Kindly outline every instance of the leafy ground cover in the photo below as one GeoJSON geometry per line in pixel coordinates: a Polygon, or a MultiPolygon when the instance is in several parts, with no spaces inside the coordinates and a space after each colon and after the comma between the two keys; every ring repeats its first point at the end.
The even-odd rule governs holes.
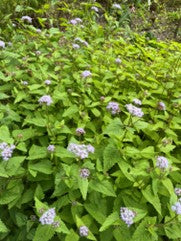
{"type": "Polygon", "coordinates": [[[16,7],[20,16],[9,20],[6,29],[2,30],[0,53],[1,62],[0,81],[0,176],[1,180],[0,189],[0,239],[10,241],[26,240],[41,241],[75,240],[126,241],[161,241],[172,240],[177,241],[181,239],[181,198],[180,147],[179,137],[181,130],[180,107],[181,103],[180,64],[181,45],[175,41],[164,42],[133,32],[117,19],[122,10],[122,5],[111,3],[108,12],[101,3],[85,1],[75,8],[76,4],[63,2],[52,6],[45,18],[41,15],[46,12],[47,4],[35,11],[36,15],[28,16],[26,10],[16,7]],[[104,22],[102,18],[100,12],[104,12],[104,22]]]}

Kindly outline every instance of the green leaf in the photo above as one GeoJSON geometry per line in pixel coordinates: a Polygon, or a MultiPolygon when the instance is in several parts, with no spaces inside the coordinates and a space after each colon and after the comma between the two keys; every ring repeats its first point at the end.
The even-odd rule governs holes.
{"type": "Polygon", "coordinates": [[[159,214],[162,215],[161,212],[161,206],[160,201],[158,195],[154,194],[156,195],[154,195],[151,189],[151,185],[150,185],[144,190],[142,190],[142,193],[145,198],[148,202],[152,204],[159,214]]]}
{"type": "Polygon", "coordinates": [[[47,155],[47,149],[46,147],[38,146],[33,144],[29,151],[29,157],[26,159],[31,160],[33,160],[45,158],[47,155]]]}
{"type": "Polygon", "coordinates": [[[118,212],[114,212],[108,216],[104,222],[99,230],[101,232],[105,230],[115,223],[116,222],[120,220],[120,218],[118,212]]]}
{"type": "Polygon", "coordinates": [[[52,240],[50,239],[54,236],[55,232],[55,228],[51,227],[53,226],[47,225],[43,225],[39,224],[37,229],[36,230],[35,235],[33,239],[33,241],[47,241],[52,240]]]}
{"type": "Polygon", "coordinates": [[[27,93],[26,93],[22,91],[18,92],[18,93],[14,102],[14,104],[15,104],[21,101],[26,98],[27,98],[27,93]]]}
{"type": "Polygon", "coordinates": [[[34,126],[45,127],[46,125],[46,120],[47,119],[43,118],[38,117],[38,118],[25,119],[24,125],[25,124],[29,124],[27,123],[31,124],[36,125],[34,126]]]}
{"type": "Polygon", "coordinates": [[[31,170],[35,171],[46,174],[51,174],[53,172],[52,167],[52,165],[50,161],[48,160],[42,160],[41,162],[35,163],[30,163],[28,167],[30,171],[31,170]]]}
{"type": "Polygon", "coordinates": [[[10,139],[10,134],[9,130],[7,126],[4,125],[0,127],[0,139],[5,142],[10,143],[12,143],[13,139],[11,137],[10,139]]]}
{"type": "Polygon", "coordinates": [[[13,137],[20,140],[21,141],[25,141],[35,136],[35,130],[31,128],[27,128],[27,129],[14,130],[12,133],[13,137]]]}
{"type": "Polygon", "coordinates": [[[148,217],[144,219],[139,225],[134,233],[132,239],[130,240],[135,241],[156,241],[158,240],[158,236],[155,230],[154,225],[156,221],[156,218],[154,217],[148,217]]]}
{"type": "Polygon", "coordinates": [[[88,189],[88,187],[89,183],[87,178],[83,178],[79,177],[78,180],[78,185],[81,193],[84,200],[86,200],[88,189]]]}
{"type": "Polygon", "coordinates": [[[5,224],[3,223],[1,219],[0,220],[0,233],[5,233],[9,231],[5,224]]]}
{"type": "Polygon", "coordinates": [[[99,223],[102,225],[104,222],[106,218],[106,216],[101,212],[99,208],[97,208],[94,204],[90,203],[91,204],[84,204],[85,209],[86,209],[91,216],[99,223]]]}
{"type": "Polygon", "coordinates": [[[66,110],[64,112],[62,116],[63,117],[67,117],[71,118],[73,115],[79,111],[78,107],[75,105],[73,105],[66,110]]]}
{"type": "Polygon", "coordinates": [[[89,184],[90,188],[101,193],[106,195],[107,196],[111,196],[116,197],[116,195],[114,191],[113,187],[109,181],[105,180],[101,181],[97,180],[98,181],[92,180],[89,184]]]}
{"type": "Polygon", "coordinates": [[[132,241],[132,235],[129,228],[128,228],[126,224],[123,223],[122,225],[115,228],[113,232],[114,238],[115,236],[116,241],[132,241]]]}
{"type": "Polygon", "coordinates": [[[71,229],[70,232],[71,233],[67,235],[65,239],[65,241],[78,241],[79,239],[79,235],[74,232],[75,231],[71,229]]]}
{"type": "Polygon", "coordinates": [[[181,223],[176,223],[167,225],[164,226],[165,232],[166,234],[169,239],[175,239],[173,240],[178,239],[180,239],[181,237],[181,223]]]}
{"type": "Polygon", "coordinates": [[[104,150],[103,156],[104,160],[104,170],[105,172],[109,170],[113,165],[114,167],[114,164],[119,162],[121,160],[121,156],[119,151],[116,146],[112,143],[109,143],[104,150]]]}
{"type": "Polygon", "coordinates": [[[115,136],[119,138],[121,137],[124,131],[123,127],[124,127],[120,119],[119,118],[115,118],[115,119],[111,121],[111,122],[105,129],[103,133],[104,134],[106,134],[110,136],[115,136]]]}

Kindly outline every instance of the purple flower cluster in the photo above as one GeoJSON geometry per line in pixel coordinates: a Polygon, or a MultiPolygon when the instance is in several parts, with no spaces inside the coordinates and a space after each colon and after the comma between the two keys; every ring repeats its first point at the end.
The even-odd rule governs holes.
{"type": "Polygon", "coordinates": [[[158,156],[157,158],[156,167],[161,168],[159,169],[164,169],[168,168],[169,164],[168,160],[166,160],[168,159],[162,156],[158,156]]]}
{"type": "Polygon", "coordinates": [[[50,152],[54,152],[55,150],[55,146],[53,145],[49,145],[47,148],[48,151],[50,152]]]}
{"type": "Polygon", "coordinates": [[[8,161],[12,156],[14,148],[15,150],[15,145],[11,145],[9,146],[6,142],[2,142],[1,144],[0,142],[0,147],[2,159],[5,161],[8,161]]]}
{"type": "Polygon", "coordinates": [[[26,85],[27,87],[28,83],[27,81],[23,81],[22,83],[25,87],[26,85]]]}
{"type": "Polygon", "coordinates": [[[116,58],[115,61],[116,64],[121,64],[121,62],[122,62],[120,58],[116,58]]]}
{"type": "Polygon", "coordinates": [[[45,79],[44,84],[49,85],[51,84],[51,80],[46,80],[45,79]]]}
{"type": "Polygon", "coordinates": [[[89,230],[87,226],[81,226],[79,229],[79,233],[81,237],[85,237],[88,236],[89,232],[89,230]]]}
{"type": "Polygon", "coordinates": [[[141,100],[140,100],[136,98],[134,98],[133,101],[134,104],[138,105],[142,105],[142,104],[141,100]]]}
{"type": "Polygon", "coordinates": [[[171,206],[173,207],[171,207],[174,212],[178,215],[180,215],[181,213],[181,198],[173,205],[171,206]]]}
{"type": "Polygon", "coordinates": [[[120,218],[126,223],[128,227],[132,225],[134,222],[133,220],[136,215],[136,213],[129,209],[125,207],[121,207],[120,210],[120,218]]]}
{"type": "Polygon", "coordinates": [[[164,103],[163,102],[159,102],[158,105],[158,109],[160,110],[164,110],[165,112],[166,108],[166,107],[164,103]]]}
{"type": "Polygon", "coordinates": [[[29,23],[32,23],[32,18],[29,16],[22,16],[21,20],[26,21],[29,23]]]}
{"type": "Polygon", "coordinates": [[[69,23],[73,25],[76,25],[83,22],[82,21],[80,18],[76,18],[69,21],[69,23]]]}
{"type": "Polygon", "coordinates": [[[141,109],[142,108],[139,108],[131,104],[126,104],[125,106],[129,113],[134,116],[141,117],[144,115],[144,114],[141,109]]]}
{"type": "Polygon", "coordinates": [[[121,7],[120,4],[115,3],[111,6],[116,9],[120,9],[121,11],[121,7]]]}
{"type": "Polygon", "coordinates": [[[56,215],[55,210],[55,208],[51,208],[45,212],[40,218],[39,220],[43,226],[44,225],[46,225],[44,224],[50,225],[54,223],[54,219],[56,215]]]}
{"type": "Polygon", "coordinates": [[[43,96],[37,101],[41,104],[46,104],[48,106],[52,104],[53,102],[50,96],[48,95],[44,95],[46,96],[43,96]]]}
{"type": "Polygon", "coordinates": [[[78,157],[81,159],[89,158],[88,157],[89,153],[94,153],[94,149],[95,150],[93,146],[89,144],[90,145],[80,144],[70,143],[67,148],[67,150],[73,153],[78,157]]]}
{"type": "Polygon", "coordinates": [[[89,169],[85,168],[82,168],[80,171],[80,177],[83,178],[88,178],[90,176],[90,172],[89,169]]]}
{"type": "Polygon", "coordinates": [[[174,190],[176,195],[179,196],[181,196],[181,188],[175,188],[174,190]]]}
{"type": "Polygon", "coordinates": [[[88,45],[87,41],[84,40],[78,37],[77,38],[76,37],[74,41],[80,42],[81,43],[85,45],[85,46],[89,46],[88,45]]]}
{"type": "Polygon", "coordinates": [[[92,76],[92,73],[90,71],[86,70],[84,71],[83,71],[81,75],[83,78],[87,78],[92,76]]]}
{"type": "Polygon", "coordinates": [[[109,102],[106,108],[107,110],[111,112],[111,114],[115,115],[116,114],[120,112],[119,104],[115,102],[109,102]]]}
{"type": "Polygon", "coordinates": [[[99,12],[99,10],[96,6],[92,6],[91,9],[92,10],[96,12],[99,12]]]}
{"type": "Polygon", "coordinates": [[[77,128],[76,130],[76,134],[80,136],[80,135],[84,135],[86,133],[84,129],[82,128],[77,128]]]}
{"type": "Polygon", "coordinates": [[[1,40],[0,41],[0,46],[1,48],[5,48],[5,42],[1,40]]]}
{"type": "Polygon", "coordinates": [[[72,47],[75,49],[79,49],[80,47],[81,46],[75,43],[71,45],[73,46],[72,47]]]}

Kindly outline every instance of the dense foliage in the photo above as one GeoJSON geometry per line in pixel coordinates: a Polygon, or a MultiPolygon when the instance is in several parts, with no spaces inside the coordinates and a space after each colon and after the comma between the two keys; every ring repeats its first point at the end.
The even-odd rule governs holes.
{"type": "MultiPolygon", "coordinates": [[[[120,16],[122,9],[115,5],[111,6],[110,11],[103,14],[106,22],[102,22],[100,12],[105,10],[98,2],[90,3],[80,3],[80,8],[74,8],[75,5],[64,3],[64,7],[55,5],[64,16],[59,16],[61,24],[56,27],[57,19],[45,18],[41,15],[46,9],[35,10],[36,16],[27,16],[19,7],[19,13],[23,13],[11,26],[9,22],[8,31],[12,39],[1,38],[0,45],[0,101],[0,211],[0,240],[13,241],[31,240],[36,241],[70,241],[74,240],[125,241],[161,241],[172,240],[177,241],[181,239],[181,202],[179,198],[181,194],[180,147],[181,119],[179,113],[181,103],[180,64],[181,45],[176,42],[162,42],[132,32],[128,29],[121,27],[120,16]]],[[[55,6],[50,10],[55,13],[55,6]]]]}

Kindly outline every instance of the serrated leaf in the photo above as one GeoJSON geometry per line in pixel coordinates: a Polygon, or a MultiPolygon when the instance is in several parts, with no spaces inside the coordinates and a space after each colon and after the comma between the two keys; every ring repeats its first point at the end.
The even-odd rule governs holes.
{"type": "Polygon", "coordinates": [[[84,178],[78,178],[78,186],[84,200],[86,200],[88,190],[88,186],[89,184],[88,179],[84,178]]]}
{"type": "Polygon", "coordinates": [[[33,144],[29,151],[29,157],[26,159],[31,160],[33,160],[45,158],[47,155],[47,149],[46,147],[38,146],[33,144]]]}
{"type": "Polygon", "coordinates": [[[0,233],[5,233],[9,231],[9,230],[6,226],[2,221],[0,218],[0,233]]]}
{"type": "Polygon", "coordinates": [[[96,180],[98,181],[92,180],[89,185],[91,189],[92,189],[106,195],[107,196],[111,196],[116,197],[115,191],[114,191],[113,187],[110,182],[106,180],[100,181],[96,180]]]}
{"type": "Polygon", "coordinates": [[[154,195],[151,189],[151,185],[150,185],[144,190],[142,190],[142,193],[145,198],[148,202],[152,204],[159,214],[162,215],[161,212],[161,206],[160,201],[158,195],[154,194],[156,195],[154,195]]]}
{"type": "Polygon", "coordinates": [[[48,160],[42,160],[41,162],[35,163],[30,163],[28,167],[30,171],[31,170],[35,171],[46,174],[51,174],[53,170],[52,169],[52,165],[50,161],[48,160]]]}
{"type": "Polygon", "coordinates": [[[103,133],[104,134],[106,134],[112,136],[121,137],[124,131],[123,126],[124,128],[123,124],[120,119],[116,118],[115,119],[111,121],[111,122],[105,129],[103,133]]]}
{"type": "Polygon", "coordinates": [[[79,239],[79,235],[78,234],[74,232],[75,231],[71,229],[70,232],[71,233],[67,235],[65,239],[65,241],[78,241],[79,239]]]}
{"type": "Polygon", "coordinates": [[[67,117],[71,118],[73,115],[79,111],[78,107],[75,105],[73,105],[66,110],[64,112],[62,116],[63,117],[67,117]]]}
{"type": "Polygon", "coordinates": [[[117,163],[121,160],[121,156],[119,151],[116,146],[112,143],[109,143],[104,150],[103,156],[104,160],[104,169],[105,173],[107,171],[112,167],[113,167],[115,163],[117,163]]]}
{"type": "Polygon", "coordinates": [[[101,213],[100,209],[97,208],[94,204],[90,203],[91,204],[84,204],[85,209],[86,209],[91,216],[99,223],[102,225],[104,222],[106,218],[106,216],[102,213],[101,213]]]}
{"type": "Polygon", "coordinates": [[[116,222],[120,220],[120,218],[118,212],[114,212],[108,216],[104,222],[99,230],[101,232],[105,230],[115,223],[116,222]]]}
{"type": "Polygon", "coordinates": [[[33,241],[47,241],[52,240],[50,239],[54,236],[55,232],[55,228],[54,228],[50,225],[43,225],[39,224],[36,230],[35,235],[33,239],[33,241]]]}
{"type": "Polygon", "coordinates": [[[169,239],[175,239],[173,240],[178,239],[180,239],[181,237],[181,223],[173,223],[175,224],[165,225],[164,229],[166,233],[166,235],[167,235],[169,239]]]}

